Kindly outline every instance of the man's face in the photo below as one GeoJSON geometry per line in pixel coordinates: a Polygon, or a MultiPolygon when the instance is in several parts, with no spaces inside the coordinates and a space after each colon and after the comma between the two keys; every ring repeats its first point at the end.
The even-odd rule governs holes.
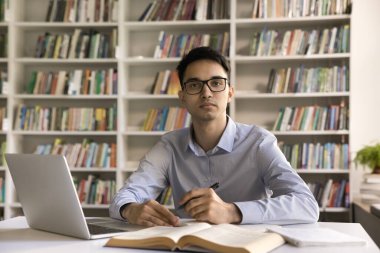
{"type": "MultiPolygon", "coordinates": [[[[202,90],[199,94],[189,95],[185,90],[179,91],[179,97],[182,103],[187,109],[192,116],[192,121],[208,121],[225,118],[227,104],[230,102],[233,95],[233,88],[227,84],[225,90],[218,92],[212,92],[208,86],[204,85],[202,90]]],[[[227,78],[227,74],[221,65],[214,61],[208,60],[199,60],[188,65],[184,74],[183,83],[193,80],[208,80],[212,78],[227,78]]]]}

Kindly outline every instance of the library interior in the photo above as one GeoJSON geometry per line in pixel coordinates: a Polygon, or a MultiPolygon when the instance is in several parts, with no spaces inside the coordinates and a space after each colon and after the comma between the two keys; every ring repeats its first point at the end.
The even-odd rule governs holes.
{"type": "MultiPolygon", "coordinates": [[[[349,252],[379,252],[380,240],[380,119],[376,112],[380,86],[380,35],[378,27],[380,23],[380,2],[376,0],[89,0],[0,0],[0,248],[0,252],[26,252],[29,248],[38,252],[66,252],[74,249],[67,238],[73,240],[81,251],[114,251],[113,247],[103,247],[109,238],[79,243],[74,239],[34,229],[19,197],[5,154],[61,155],[65,158],[83,215],[89,217],[110,218],[110,204],[114,197],[136,171],[143,171],[141,160],[167,133],[184,128],[194,133],[191,114],[179,97],[179,93],[188,92],[178,74],[177,65],[194,48],[208,46],[227,59],[231,69],[226,82],[235,90],[228,104],[226,113],[233,121],[262,128],[275,137],[277,146],[293,170],[305,183],[319,205],[319,218],[315,224],[301,224],[318,235],[320,228],[335,230],[365,241],[367,245],[347,247],[354,239],[330,246],[319,244],[327,253],[343,249],[349,252]]],[[[174,188],[169,183],[154,200],[173,213],[178,206],[174,188]]],[[[279,242],[275,252],[292,252],[291,240],[284,237],[287,244],[279,242]]],[[[279,231],[288,227],[272,222],[265,231],[279,231]]],[[[194,82],[213,93],[210,83],[197,78],[194,82]]],[[[234,227],[256,230],[257,225],[235,225],[234,227]]],[[[210,251],[227,252],[231,250],[219,247],[210,251]]],[[[223,183],[209,190],[217,194],[223,183]]],[[[149,252],[144,250],[131,249],[131,252],[149,252]]],[[[121,245],[129,240],[121,239],[121,245]]]]}

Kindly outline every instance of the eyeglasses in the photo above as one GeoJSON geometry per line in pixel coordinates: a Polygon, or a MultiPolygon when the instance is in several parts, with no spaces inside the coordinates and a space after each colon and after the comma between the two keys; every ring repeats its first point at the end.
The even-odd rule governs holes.
{"type": "Polygon", "coordinates": [[[187,82],[184,83],[184,88],[187,94],[192,95],[198,94],[202,92],[204,85],[208,85],[206,86],[213,92],[220,92],[225,90],[228,81],[227,78],[210,78],[212,79],[204,80],[191,80],[187,82]]]}

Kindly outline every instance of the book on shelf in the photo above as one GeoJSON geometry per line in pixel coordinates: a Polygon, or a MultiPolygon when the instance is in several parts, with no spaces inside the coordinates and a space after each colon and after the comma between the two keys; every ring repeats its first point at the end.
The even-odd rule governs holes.
{"type": "Polygon", "coordinates": [[[348,109],[345,105],[345,102],[343,102],[339,105],[319,106],[315,106],[293,107],[287,106],[280,110],[278,115],[273,126],[273,131],[312,131],[335,130],[348,130],[348,109]],[[302,112],[302,114],[295,112],[302,112]]]}
{"type": "Polygon", "coordinates": [[[373,183],[376,184],[380,184],[380,174],[369,173],[365,173],[363,176],[364,182],[369,184],[373,183]]]}
{"type": "Polygon", "coordinates": [[[211,225],[207,223],[189,222],[182,226],[176,227],[166,227],[160,226],[139,230],[141,231],[131,232],[124,236],[117,236],[108,240],[105,246],[110,247],[125,247],[151,249],[186,250],[196,249],[199,251],[228,252],[245,253],[250,252],[261,253],[268,252],[284,244],[285,242],[282,236],[276,233],[264,232],[262,230],[247,229],[229,224],[211,225]]]}
{"type": "Polygon", "coordinates": [[[308,170],[306,169],[344,170],[348,170],[350,158],[349,153],[349,144],[345,143],[331,143],[333,142],[322,143],[318,142],[314,143],[306,143],[286,144],[281,141],[278,144],[280,149],[283,153],[294,169],[295,168],[308,170]]]}
{"type": "Polygon", "coordinates": [[[70,167],[83,168],[115,168],[117,164],[116,143],[98,143],[88,139],[83,139],[81,143],[66,143],[60,138],[56,138],[52,144],[38,144],[33,153],[42,155],[51,154],[65,155],[67,162],[70,167]]]}
{"type": "Polygon", "coordinates": [[[5,201],[5,178],[1,176],[0,177],[0,203],[4,203],[5,201]]]}
{"type": "Polygon", "coordinates": [[[314,0],[297,2],[299,1],[290,1],[282,2],[284,1],[261,0],[252,0],[252,6],[251,17],[260,19],[265,18],[283,18],[287,17],[291,18],[335,15],[350,14],[352,4],[350,0],[334,0],[336,1],[326,0],[316,1],[314,0]]]}
{"type": "Polygon", "coordinates": [[[201,34],[200,33],[194,34],[187,34],[183,33],[179,34],[173,34],[163,31],[159,31],[158,43],[155,48],[153,56],[155,58],[160,58],[181,57],[189,52],[191,49],[202,46],[208,46],[221,53],[222,54],[227,56],[229,52],[229,33],[227,32],[222,33],[206,34],[207,33],[201,34]]]}
{"type": "Polygon", "coordinates": [[[81,203],[92,204],[109,204],[112,198],[116,192],[116,185],[115,180],[103,180],[92,174],[90,174],[85,178],[80,179],[73,175],[74,186],[75,185],[79,199],[81,203]]]}
{"type": "Polygon", "coordinates": [[[220,19],[228,19],[230,15],[229,10],[229,0],[154,0],[149,3],[138,18],[138,21],[164,21],[187,20],[199,20],[197,21],[220,19]]]}
{"type": "Polygon", "coordinates": [[[349,91],[349,71],[346,65],[340,66],[324,67],[306,68],[303,66],[296,68],[271,69],[269,75],[267,86],[267,92],[276,94],[281,93],[327,92],[344,92],[349,91]]]}
{"type": "Polygon", "coordinates": [[[175,107],[170,107],[166,106],[160,109],[154,108],[150,109],[147,114],[142,127],[142,131],[170,131],[181,128],[188,127],[190,126],[191,119],[191,115],[187,111],[185,108],[175,107]]]}
{"type": "Polygon", "coordinates": [[[101,33],[95,30],[91,29],[84,31],[80,28],[75,28],[73,33],[53,34],[47,32],[42,35],[38,35],[34,57],[39,58],[66,59],[78,59],[101,58],[114,58],[115,56],[117,33],[117,29],[113,27],[111,31],[101,33]]]}
{"type": "Polygon", "coordinates": [[[68,0],[50,0],[47,8],[45,21],[48,22],[117,22],[117,15],[114,13],[117,12],[118,6],[118,0],[85,0],[80,1],[68,0]]]}
{"type": "Polygon", "coordinates": [[[177,95],[179,90],[181,90],[180,83],[177,71],[173,70],[164,70],[166,71],[161,71],[157,72],[152,88],[152,94],[160,94],[177,95]]]}
{"type": "Polygon", "coordinates": [[[27,106],[21,103],[18,107],[15,123],[15,130],[22,130],[47,131],[112,131],[116,130],[116,105],[108,108],[77,108],[73,107],[69,108],[65,107],[44,107],[39,105],[31,106],[27,106]]]}
{"type": "Polygon", "coordinates": [[[312,30],[307,30],[295,29],[290,31],[280,30],[271,30],[264,27],[261,32],[254,32],[252,38],[250,53],[255,56],[275,56],[298,55],[303,55],[337,53],[349,53],[349,35],[350,25],[346,24],[338,27],[328,28],[321,30],[314,29],[312,30]],[[329,45],[333,45],[333,47],[329,49],[329,45]],[[335,34],[334,38],[330,35],[335,34]]]}

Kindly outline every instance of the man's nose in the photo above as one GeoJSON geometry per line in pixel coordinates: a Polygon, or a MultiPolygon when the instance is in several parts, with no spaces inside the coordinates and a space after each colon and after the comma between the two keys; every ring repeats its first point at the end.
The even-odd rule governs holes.
{"type": "Polygon", "coordinates": [[[212,92],[208,86],[207,84],[204,84],[202,91],[201,90],[202,97],[210,97],[212,96],[212,92]]]}

